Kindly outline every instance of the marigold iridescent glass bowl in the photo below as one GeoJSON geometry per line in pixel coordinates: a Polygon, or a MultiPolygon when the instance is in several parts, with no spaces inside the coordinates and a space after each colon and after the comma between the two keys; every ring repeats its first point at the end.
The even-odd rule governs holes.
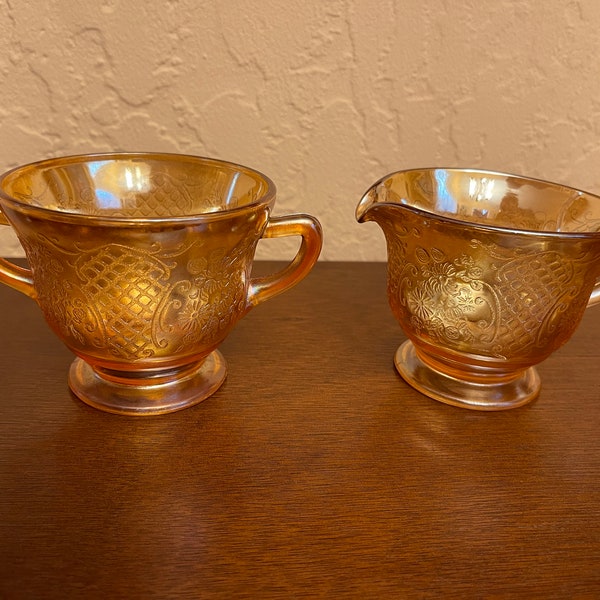
{"type": "Polygon", "coordinates": [[[254,170],[224,161],[175,154],[115,153],[49,159],[14,169],[0,177],[0,206],[7,223],[14,228],[26,252],[29,269],[0,259],[0,281],[35,299],[50,327],[77,357],[69,370],[69,385],[77,397],[94,407],[114,413],[141,415],[166,413],[198,403],[213,394],[226,378],[226,362],[217,347],[251,307],[296,285],[310,270],[319,256],[323,237],[317,220],[307,215],[270,216],[275,200],[275,186],[269,178],[254,170]],[[258,278],[251,275],[255,250],[259,239],[301,235],[301,245],[293,261],[277,273],[258,278]]]}
{"type": "Polygon", "coordinates": [[[394,362],[401,376],[416,389],[436,400],[462,407],[483,410],[498,410],[521,406],[535,399],[540,390],[540,379],[535,366],[568,341],[576,329],[587,306],[600,303],[600,197],[570,187],[530,178],[480,170],[430,168],[394,172],[373,184],[360,201],[355,214],[359,222],[374,221],[383,229],[388,249],[388,298],[392,311],[409,340],[399,347],[394,362]]]}

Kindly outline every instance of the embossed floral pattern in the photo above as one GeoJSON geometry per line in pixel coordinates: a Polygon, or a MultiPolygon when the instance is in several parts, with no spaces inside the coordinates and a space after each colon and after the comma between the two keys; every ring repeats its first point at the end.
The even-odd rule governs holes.
{"type": "Polygon", "coordinates": [[[402,296],[397,304],[398,309],[409,318],[413,328],[437,340],[472,341],[477,334],[489,335],[489,330],[494,327],[497,318],[498,310],[493,295],[486,284],[479,279],[480,271],[470,256],[462,255],[452,261],[448,260],[442,250],[435,248],[430,250],[417,246],[415,250],[416,263],[410,271],[414,276],[403,279],[400,287],[403,291],[402,296]]]}
{"type": "Polygon", "coordinates": [[[434,236],[418,217],[407,214],[400,227],[392,223],[382,224],[388,243],[388,295],[394,315],[414,334],[431,343],[501,359],[539,347],[560,346],[580,319],[588,298],[580,293],[583,285],[588,285],[584,271],[591,261],[600,259],[582,250],[580,256],[566,256],[535,241],[515,249],[509,243],[505,246],[494,243],[492,238],[472,239],[465,243],[443,242],[432,244],[434,236]]]}
{"type": "Polygon", "coordinates": [[[218,343],[243,313],[246,301],[246,268],[250,264],[255,244],[255,236],[244,236],[233,248],[217,247],[206,251],[198,240],[177,247],[176,251],[164,249],[160,244],[153,244],[150,250],[113,243],[99,247],[83,242],[76,248],[69,250],[41,233],[23,240],[29,261],[36,275],[36,287],[47,322],[65,339],[77,346],[107,350],[117,359],[133,361],[155,357],[159,354],[192,353],[200,348],[218,343]],[[189,278],[180,280],[182,261],[189,278]]]}

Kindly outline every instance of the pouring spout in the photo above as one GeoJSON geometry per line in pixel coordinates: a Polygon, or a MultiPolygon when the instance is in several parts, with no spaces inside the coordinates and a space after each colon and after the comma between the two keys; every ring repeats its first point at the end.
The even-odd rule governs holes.
{"type": "Polygon", "coordinates": [[[356,220],[360,223],[368,221],[377,221],[381,211],[376,209],[385,205],[396,204],[393,199],[393,193],[391,193],[388,187],[384,183],[382,179],[368,189],[359,202],[355,212],[356,220]]]}
{"type": "Polygon", "coordinates": [[[357,206],[355,213],[356,220],[360,223],[373,220],[373,213],[372,208],[377,205],[380,201],[378,194],[377,186],[372,186],[362,197],[357,206]]]}

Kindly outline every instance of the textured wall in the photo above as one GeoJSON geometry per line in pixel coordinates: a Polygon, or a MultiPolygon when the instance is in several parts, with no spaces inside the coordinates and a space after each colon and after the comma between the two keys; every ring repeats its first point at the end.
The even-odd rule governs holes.
{"type": "MultiPolygon", "coordinates": [[[[249,0],[0,0],[0,170],[51,155],[110,150],[157,150],[186,152],[224,158],[255,167],[273,177],[279,189],[277,213],[307,211],[319,217],[326,231],[323,259],[385,259],[384,242],[376,224],[356,225],[353,210],[363,191],[376,179],[390,171],[413,166],[469,166],[511,171],[559,181],[600,193],[600,3],[595,0],[400,0],[249,0]]],[[[296,245],[271,239],[261,243],[260,256],[284,258],[296,245]]],[[[7,255],[19,250],[1,230],[0,251],[7,255]]]]}

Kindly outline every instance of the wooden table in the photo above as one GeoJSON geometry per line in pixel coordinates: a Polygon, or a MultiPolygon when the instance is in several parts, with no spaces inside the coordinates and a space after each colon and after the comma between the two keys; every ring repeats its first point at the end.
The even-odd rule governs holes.
{"type": "Polygon", "coordinates": [[[404,337],[386,304],[384,264],[320,263],[307,279],[291,291],[254,309],[238,326],[221,349],[229,364],[228,380],[214,396],[198,406],[170,415],[143,418],[121,417],[96,411],[71,396],[65,380],[72,356],[48,330],[35,303],[4,287],[0,287],[1,377],[2,390],[0,448],[1,519],[0,598],[468,598],[600,598],[600,309],[589,309],[573,340],[539,367],[544,386],[540,398],[530,406],[501,413],[479,413],[440,404],[413,391],[397,375],[391,358],[404,337]]]}

